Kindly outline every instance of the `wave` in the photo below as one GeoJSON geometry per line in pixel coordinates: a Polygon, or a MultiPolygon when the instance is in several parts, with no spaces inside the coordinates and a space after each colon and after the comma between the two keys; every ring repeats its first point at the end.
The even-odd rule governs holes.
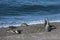
{"type": "MultiPolygon", "coordinates": [[[[29,25],[33,25],[38,24],[44,24],[44,20],[39,20],[41,21],[37,21],[25,22],[29,25]]],[[[15,26],[19,26],[23,23],[19,23],[15,24],[6,24],[0,25],[0,28],[3,27],[15,26]]],[[[50,23],[59,22],[60,22],[60,20],[52,20],[54,21],[49,21],[50,23]]]]}
{"type": "Polygon", "coordinates": [[[13,6],[11,6],[4,4],[0,4],[0,10],[3,9],[9,10],[13,10],[22,12],[26,12],[33,11],[31,12],[36,11],[50,11],[53,10],[51,11],[55,10],[53,11],[57,10],[56,11],[60,9],[60,6],[59,5],[55,6],[57,5],[45,5],[47,6],[41,5],[22,5],[17,7],[13,6]],[[4,8],[4,6],[5,6],[5,7],[4,8]]]}
{"type": "Polygon", "coordinates": [[[16,7],[15,11],[16,10],[17,11],[24,12],[28,12],[32,11],[30,12],[42,11],[52,12],[56,11],[54,12],[59,12],[60,10],[59,11],[60,7],[60,6],[56,6],[52,5],[48,6],[38,5],[31,5],[33,6],[29,5],[24,5],[20,7],[16,7]]]}
{"type": "Polygon", "coordinates": [[[24,15],[29,13],[32,14],[30,13],[34,14],[35,13],[44,14],[46,13],[41,13],[41,11],[44,12],[49,12],[46,14],[55,14],[60,13],[60,6],[58,5],[59,6],[53,5],[45,5],[47,6],[41,5],[22,5],[17,7],[13,6],[8,6],[5,4],[2,5],[1,3],[0,8],[0,15],[4,15],[2,14],[7,15],[20,15],[24,14],[24,15]],[[4,8],[4,6],[5,6],[5,7],[4,8]]]}
{"type": "Polygon", "coordinates": [[[60,4],[60,0],[0,0],[0,4],[8,4],[12,6],[15,6],[26,5],[24,4],[29,5],[59,5],[60,4]]]}

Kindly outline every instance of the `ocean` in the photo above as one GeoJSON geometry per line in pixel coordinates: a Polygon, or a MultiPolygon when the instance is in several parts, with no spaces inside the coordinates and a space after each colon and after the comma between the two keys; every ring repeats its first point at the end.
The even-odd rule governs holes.
{"type": "Polygon", "coordinates": [[[26,23],[30,25],[35,24],[41,23],[40,24],[44,23],[44,21],[47,17],[49,21],[52,22],[60,22],[60,0],[0,0],[0,27],[4,27],[15,26],[19,26],[23,23],[26,23]]]}

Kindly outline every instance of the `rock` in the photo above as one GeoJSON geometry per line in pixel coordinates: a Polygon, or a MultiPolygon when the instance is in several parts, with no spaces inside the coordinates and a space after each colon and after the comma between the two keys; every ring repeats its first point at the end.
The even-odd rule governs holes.
{"type": "Polygon", "coordinates": [[[28,26],[28,24],[24,23],[22,23],[21,26],[28,26]]]}

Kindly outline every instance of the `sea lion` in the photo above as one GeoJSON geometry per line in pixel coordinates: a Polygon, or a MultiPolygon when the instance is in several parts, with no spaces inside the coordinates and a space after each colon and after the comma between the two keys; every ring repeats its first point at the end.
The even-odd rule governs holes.
{"type": "Polygon", "coordinates": [[[50,31],[50,25],[48,20],[46,18],[45,22],[44,27],[45,25],[45,30],[48,31],[50,31]]]}
{"type": "Polygon", "coordinates": [[[26,23],[22,23],[21,26],[28,26],[28,24],[26,23]]]}
{"type": "Polygon", "coordinates": [[[10,31],[6,31],[9,33],[16,33],[12,30],[8,30],[10,31]]]}
{"type": "Polygon", "coordinates": [[[20,34],[21,34],[21,30],[15,30],[15,33],[20,34]]]}
{"type": "Polygon", "coordinates": [[[6,32],[11,33],[21,34],[21,30],[10,30],[6,32]]]}

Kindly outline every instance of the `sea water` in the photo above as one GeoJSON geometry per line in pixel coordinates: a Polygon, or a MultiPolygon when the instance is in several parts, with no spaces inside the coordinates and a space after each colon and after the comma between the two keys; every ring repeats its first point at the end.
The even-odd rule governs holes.
{"type": "Polygon", "coordinates": [[[44,23],[44,21],[47,17],[49,21],[52,22],[60,22],[60,0],[0,0],[0,27],[4,27],[13,26],[20,26],[22,23],[26,23],[30,25],[35,24],[41,23],[39,24],[44,23]]]}

